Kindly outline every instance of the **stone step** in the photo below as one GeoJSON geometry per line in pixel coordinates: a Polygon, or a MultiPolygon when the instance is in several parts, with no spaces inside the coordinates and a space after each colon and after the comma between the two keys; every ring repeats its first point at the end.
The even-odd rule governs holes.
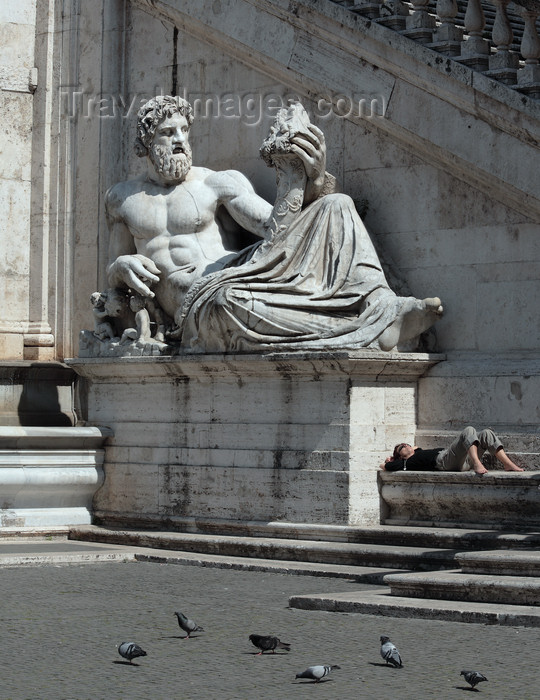
{"type": "Polygon", "coordinates": [[[44,540],[48,541],[57,539],[66,540],[69,533],[69,526],[50,526],[48,527],[0,527],[0,543],[4,541],[12,541],[17,542],[27,540],[44,540]]]}
{"type": "Polygon", "coordinates": [[[289,598],[289,606],[296,609],[354,613],[392,617],[439,620],[470,623],[513,626],[540,627],[540,609],[533,606],[431,599],[407,598],[390,595],[388,587],[366,591],[353,591],[345,593],[300,595],[289,598]]]}
{"type": "Polygon", "coordinates": [[[59,536],[43,538],[35,536],[31,537],[11,538],[1,538],[0,543],[0,567],[20,567],[54,565],[73,565],[136,561],[134,548],[115,545],[71,541],[59,536]]]}
{"type": "Polygon", "coordinates": [[[468,552],[456,554],[456,558],[463,573],[482,574],[489,574],[505,576],[531,577],[540,576],[540,554],[539,550],[521,551],[495,550],[497,551],[468,552]]]}
{"type": "Polygon", "coordinates": [[[491,603],[500,603],[510,605],[521,605],[540,606],[540,579],[535,577],[473,574],[467,574],[457,570],[452,571],[405,574],[389,574],[384,579],[385,584],[390,586],[391,594],[400,597],[491,603]]]}
{"type": "Polygon", "coordinates": [[[70,539],[172,550],[176,550],[226,556],[272,559],[353,566],[363,566],[425,571],[456,568],[455,550],[447,549],[377,544],[367,544],[274,538],[230,536],[172,532],[119,530],[92,526],[81,526],[70,529],[70,539]]]}
{"type": "Polygon", "coordinates": [[[282,560],[213,555],[190,552],[185,552],[138,547],[133,549],[136,561],[166,564],[188,565],[247,571],[282,573],[292,575],[337,578],[342,578],[361,583],[383,585],[383,579],[389,572],[388,568],[342,565],[306,562],[297,562],[282,560]]]}
{"type": "MultiPolygon", "coordinates": [[[[427,526],[385,525],[367,527],[305,523],[256,521],[192,518],[173,518],[169,525],[171,531],[196,534],[225,535],[244,537],[256,537],[355,543],[452,549],[467,551],[472,550],[518,549],[540,547],[540,530],[509,530],[427,526]]],[[[156,525],[150,521],[148,525],[148,531],[157,531],[156,525]]],[[[120,526],[106,529],[124,529],[120,526]]]]}
{"type": "Polygon", "coordinates": [[[213,555],[112,544],[68,540],[67,537],[5,537],[0,540],[0,567],[19,567],[52,565],[59,566],[114,562],[145,562],[165,564],[187,565],[250,571],[265,571],[303,576],[342,578],[357,582],[382,585],[384,576],[391,571],[387,568],[337,565],[332,564],[297,562],[213,555]]]}

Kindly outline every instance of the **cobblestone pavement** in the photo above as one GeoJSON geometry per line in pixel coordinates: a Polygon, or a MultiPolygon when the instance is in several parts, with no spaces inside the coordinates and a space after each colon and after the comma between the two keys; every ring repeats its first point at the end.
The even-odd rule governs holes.
{"type": "Polygon", "coordinates": [[[345,580],[150,563],[113,563],[0,569],[2,662],[0,700],[285,700],[323,699],[440,700],[471,697],[460,671],[464,668],[482,671],[490,680],[478,688],[484,698],[532,700],[540,697],[539,668],[540,629],[495,626],[294,610],[286,607],[291,594],[336,592],[370,587],[345,580]],[[275,634],[292,644],[292,651],[257,656],[247,637],[250,633],[275,634]],[[404,669],[386,668],[379,655],[379,635],[388,634],[401,651],[404,669]],[[341,665],[325,683],[296,680],[295,674],[316,663],[341,665]],[[137,641],[149,654],[130,667],[119,656],[115,646],[124,641],[137,641]],[[179,609],[207,630],[183,641],[173,613],[179,609]]]}

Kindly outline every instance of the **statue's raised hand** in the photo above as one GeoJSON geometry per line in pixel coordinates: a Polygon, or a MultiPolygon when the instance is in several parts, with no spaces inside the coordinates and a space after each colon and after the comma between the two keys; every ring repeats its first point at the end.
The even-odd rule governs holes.
{"type": "Polygon", "coordinates": [[[326,147],[324,134],[319,128],[312,124],[309,124],[306,129],[297,132],[291,139],[291,149],[302,161],[309,181],[316,187],[322,187],[324,182],[326,163],[326,147]]]}
{"type": "Polygon", "coordinates": [[[111,264],[108,270],[109,283],[115,286],[125,286],[143,296],[152,298],[155,296],[147,283],[154,283],[159,282],[159,277],[160,271],[151,259],[141,254],[133,255],[121,255],[111,264]]]}

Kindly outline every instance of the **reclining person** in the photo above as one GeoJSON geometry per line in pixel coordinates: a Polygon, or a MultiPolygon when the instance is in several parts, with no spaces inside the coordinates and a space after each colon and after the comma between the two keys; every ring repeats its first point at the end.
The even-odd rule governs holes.
{"type": "Polygon", "coordinates": [[[481,461],[482,454],[487,451],[503,465],[505,471],[525,471],[510,459],[504,450],[501,442],[491,429],[486,429],[479,432],[469,425],[459,434],[448,448],[424,449],[404,443],[396,445],[391,457],[386,458],[385,463],[380,465],[380,469],[387,471],[409,470],[414,471],[466,471],[471,469],[480,475],[488,472],[481,461]]]}

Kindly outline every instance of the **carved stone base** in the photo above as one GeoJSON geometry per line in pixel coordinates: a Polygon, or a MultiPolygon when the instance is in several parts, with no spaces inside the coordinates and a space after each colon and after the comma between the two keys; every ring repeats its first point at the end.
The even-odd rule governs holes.
{"type": "Polygon", "coordinates": [[[81,359],[68,361],[75,371],[87,380],[87,418],[91,423],[109,426],[115,434],[106,450],[105,483],[95,498],[95,517],[101,523],[141,525],[149,520],[173,529],[175,518],[193,518],[371,525],[379,523],[379,499],[376,476],[377,467],[398,440],[412,440],[415,431],[417,378],[443,357],[439,355],[385,353],[365,350],[357,352],[182,356],[165,358],[81,359]]]}
{"type": "Polygon", "coordinates": [[[109,432],[98,428],[76,427],[27,428],[14,426],[0,428],[0,491],[2,498],[0,513],[0,528],[37,528],[89,524],[92,516],[92,497],[103,481],[102,465],[104,452],[102,446],[109,432]]]}

